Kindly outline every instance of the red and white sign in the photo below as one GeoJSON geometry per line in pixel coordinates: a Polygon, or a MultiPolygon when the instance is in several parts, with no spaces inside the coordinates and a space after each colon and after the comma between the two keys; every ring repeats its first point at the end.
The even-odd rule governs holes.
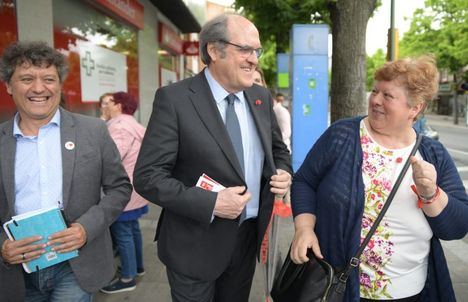
{"type": "Polygon", "coordinates": [[[179,55],[183,54],[183,44],[184,42],[176,32],[163,23],[160,22],[158,25],[159,29],[159,34],[158,39],[160,46],[175,55],[179,55]]]}
{"type": "Polygon", "coordinates": [[[127,59],[125,55],[119,53],[93,44],[88,42],[77,40],[78,51],[80,55],[80,78],[82,97],[82,102],[98,102],[101,95],[107,92],[123,91],[127,92],[127,59]]]}
{"type": "Polygon", "coordinates": [[[199,54],[199,42],[197,41],[185,41],[183,45],[183,52],[185,56],[198,56],[199,54]]]}
{"type": "Polygon", "coordinates": [[[94,1],[135,26],[140,29],[144,29],[144,6],[136,0],[96,0],[94,1]]]}

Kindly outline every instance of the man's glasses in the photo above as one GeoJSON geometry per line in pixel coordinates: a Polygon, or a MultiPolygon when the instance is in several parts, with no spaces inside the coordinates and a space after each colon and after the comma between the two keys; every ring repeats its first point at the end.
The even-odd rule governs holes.
{"type": "Polygon", "coordinates": [[[256,57],[259,58],[260,58],[263,53],[263,49],[262,48],[258,48],[256,49],[252,47],[243,45],[236,44],[228,41],[222,40],[219,42],[231,45],[237,47],[242,57],[246,58],[252,55],[253,52],[255,52],[256,57]]]}
{"type": "Polygon", "coordinates": [[[115,101],[112,99],[107,99],[109,100],[105,100],[101,102],[101,107],[108,107],[109,103],[115,101]]]}

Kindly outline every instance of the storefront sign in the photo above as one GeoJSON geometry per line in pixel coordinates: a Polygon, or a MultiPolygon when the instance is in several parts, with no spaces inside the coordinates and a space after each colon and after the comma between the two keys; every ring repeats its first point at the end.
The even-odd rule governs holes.
{"type": "Polygon", "coordinates": [[[199,42],[197,41],[185,41],[183,45],[183,52],[185,56],[198,56],[199,54],[199,42]]]}
{"type": "Polygon", "coordinates": [[[81,86],[82,102],[98,102],[101,95],[108,92],[124,91],[127,92],[127,69],[126,56],[108,49],[97,46],[88,42],[77,41],[80,57],[80,68],[81,86]]]}
{"type": "Polygon", "coordinates": [[[160,44],[160,46],[175,55],[179,55],[183,54],[183,41],[176,32],[171,29],[166,25],[165,24],[160,22],[158,25],[159,25],[159,35],[158,40],[160,44]]]}
{"type": "Polygon", "coordinates": [[[136,0],[94,0],[99,4],[121,17],[125,20],[132,24],[140,29],[144,29],[144,9],[143,5],[136,0]]]}

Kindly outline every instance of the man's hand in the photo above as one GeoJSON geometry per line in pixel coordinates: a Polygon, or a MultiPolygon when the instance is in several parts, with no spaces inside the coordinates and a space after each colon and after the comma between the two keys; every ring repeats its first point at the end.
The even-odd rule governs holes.
{"type": "Polygon", "coordinates": [[[270,191],[275,194],[280,195],[281,197],[285,195],[287,192],[291,184],[291,175],[287,172],[281,169],[277,169],[277,174],[272,176],[270,182],[271,187],[270,191]]]}
{"type": "Polygon", "coordinates": [[[47,245],[53,245],[52,250],[60,253],[64,253],[79,249],[86,243],[87,237],[86,232],[84,228],[81,224],[77,223],[72,223],[70,227],[66,229],[56,233],[49,237],[49,242],[48,240],[47,245]]]}
{"type": "Polygon", "coordinates": [[[46,244],[33,244],[43,238],[39,236],[33,236],[19,240],[12,240],[8,239],[2,244],[1,253],[4,262],[11,264],[17,264],[31,261],[40,257],[45,251],[46,244]]]}
{"type": "Polygon", "coordinates": [[[251,192],[244,192],[246,188],[243,186],[238,186],[236,187],[230,187],[225,189],[218,192],[214,210],[214,215],[222,218],[233,219],[237,218],[241,213],[243,209],[251,198],[251,192]]]}

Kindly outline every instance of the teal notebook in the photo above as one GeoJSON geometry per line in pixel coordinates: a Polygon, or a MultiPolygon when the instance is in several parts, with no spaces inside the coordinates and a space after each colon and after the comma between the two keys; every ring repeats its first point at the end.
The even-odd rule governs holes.
{"type": "MultiPolygon", "coordinates": [[[[45,243],[49,240],[47,238],[52,234],[67,228],[65,221],[59,208],[57,207],[52,208],[42,209],[25,213],[20,215],[14,216],[10,221],[6,222],[3,226],[10,239],[17,240],[38,235],[44,238],[36,243],[45,243]]],[[[73,251],[65,253],[57,253],[51,250],[52,246],[46,246],[46,251],[40,258],[32,260],[26,263],[23,263],[23,268],[28,274],[78,256],[78,251],[73,251]]]]}

